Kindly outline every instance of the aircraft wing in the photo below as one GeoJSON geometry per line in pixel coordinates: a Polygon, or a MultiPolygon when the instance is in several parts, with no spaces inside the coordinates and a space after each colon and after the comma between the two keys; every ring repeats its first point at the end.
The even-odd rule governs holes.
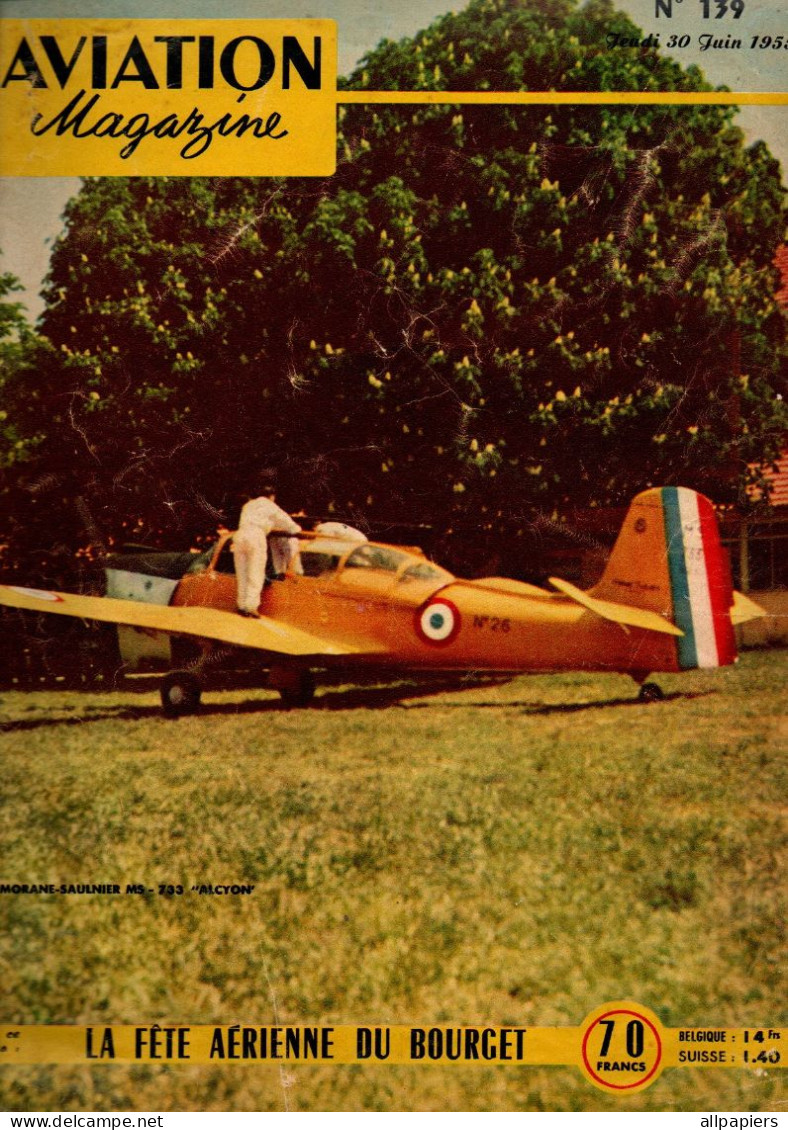
{"type": "Polygon", "coordinates": [[[679,637],[685,635],[681,630],[657,613],[652,611],[592,597],[568,582],[555,578],[549,578],[550,584],[560,592],[602,618],[626,626],[630,626],[679,637]]]}
{"type": "Polygon", "coordinates": [[[748,597],[734,589],[734,601],[731,613],[731,620],[734,625],[745,623],[751,620],[763,617],[767,615],[766,610],[748,597]]]}
{"type": "Polygon", "coordinates": [[[57,614],[219,641],[228,644],[288,655],[345,655],[370,652],[370,647],[355,647],[336,643],[267,617],[247,619],[230,612],[204,607],[154,605],[142,602],[65,593],[13,586],[0,585],[0,605],[50,614],[57,614]]]}

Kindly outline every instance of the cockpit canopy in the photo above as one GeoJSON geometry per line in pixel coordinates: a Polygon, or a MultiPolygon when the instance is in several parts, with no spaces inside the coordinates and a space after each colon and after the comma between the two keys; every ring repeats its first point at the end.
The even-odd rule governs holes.
{"type": "Polygon", "coordinates": [[[316,539],[301,547],[300,558],[303,575],[314,577],[337,571],[345,557],[343,571],[356,570],[367,570],[391,574],[401,580],[452,580],[451,575],[439,567],[418,556],[391,547],[368,543],[360,544],[348,554],[348,544],[339,540],[316,539]]]}
{"type": "MultiPolygon", "coordinates": [[[[450,573],[428,561],[419,553],[367,542],[361,544],[341,538],[317,537],[308,540],[300,539],[299,555],[289,571],[307,577],[324,577],[340,571],[359,575],[358,571],[364,570],[376,575],[387,574],[399,582],[415,580],[447,583],[454,579],[450,573]]],[[[212,567],[215,572],[233,574],[235,569],[231,538],[227,538],[203,553],[193,556],[188,569],[189,573],[202,572],[212,567]]]]}

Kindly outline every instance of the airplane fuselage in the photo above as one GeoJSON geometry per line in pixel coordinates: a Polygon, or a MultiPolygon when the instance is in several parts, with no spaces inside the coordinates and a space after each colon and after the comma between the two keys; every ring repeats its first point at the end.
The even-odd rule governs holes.
{"type": "MultiPolygon", "coordinates": [[[[354,648],[352,662],[399,667],[500,671],[575,669],[646,672],[678,670],[675,641],[644,630],[606,621],[564,596],[510,580],[462,581],[439,569],[433,578],[409,577],[407,568],[393,571],[342,567],[317,577],[290,573],[282,580],[267,584],[261,597],[260,614],[354,648]]],[[[205,606],[232,611],[236,609],[236,584],[234,575],[211,568],[184,576],[173,596],[172,605],[205,606]]]]}

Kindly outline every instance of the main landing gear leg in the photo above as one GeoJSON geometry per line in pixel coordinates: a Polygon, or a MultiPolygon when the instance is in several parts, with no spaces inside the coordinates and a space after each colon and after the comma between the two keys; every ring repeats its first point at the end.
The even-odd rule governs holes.
{"type": "Polygon", "coordinates": [[[314,676],[310,670],[287,667],[271,668],[268,681],[268,686],[279,692],[283,705],[288,708],[306,707],[310,704],[314,696],[316,687],[314,676]]]}

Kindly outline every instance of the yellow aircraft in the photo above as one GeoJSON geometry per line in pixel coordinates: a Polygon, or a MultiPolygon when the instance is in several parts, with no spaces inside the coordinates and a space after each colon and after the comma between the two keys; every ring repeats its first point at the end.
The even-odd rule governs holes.
{"type": "Polygon", "coordinates": [[[507,673],[583,670],[630,673],[639,685],[644,702],[663,697],[658,685],[646,681],[649,674],[728,665],[737,659],[733,625],[764,614],[755,603],[733,592],[711,502],[688,488],[664,487],[647,490],[634,498],[600,581],[588,591],[551,577],[552,591],[501,577],[462,581],[428,560],[419,550],[329,536],[302,534],[299,553],[284,578],[265,585],[257,620],[237,615],[231,533],[204,554],[116,558],[106,598],[0,585],[0,605],[123,624],[148,637],[166,633],[177,658],[187,640],[201,659],[166,675],[160,688],[165,713],[174,716],[196,711],[201,695],[200,672],[211,653],[228,646],[259,651],[260,665],[287,705],[307,705],[315,691],[314,672],[334,668],[352,678],[362,672],[465,671],[507,673]]]}

